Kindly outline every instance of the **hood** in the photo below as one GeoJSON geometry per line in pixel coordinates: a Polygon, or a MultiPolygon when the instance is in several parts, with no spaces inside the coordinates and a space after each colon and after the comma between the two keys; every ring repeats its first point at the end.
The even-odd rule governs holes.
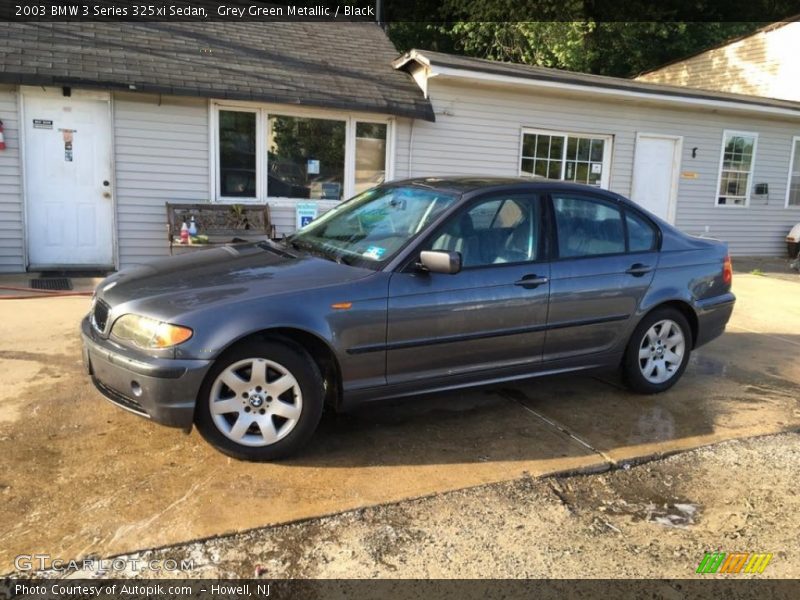
{"type": "Polygon", "coordinates": [[[287,253],[279,247],[261,243],[201,250],[122,270],[103,281],[97,288],[97,296],[113,307],[125,303],[135,302],[148,309],[147,314],[163,317],[193,309],[206,308],[225,301],[307,290],[360,279],[374,273],[368,269],[354,267],[304,254],[297,256],[287,253]]]}

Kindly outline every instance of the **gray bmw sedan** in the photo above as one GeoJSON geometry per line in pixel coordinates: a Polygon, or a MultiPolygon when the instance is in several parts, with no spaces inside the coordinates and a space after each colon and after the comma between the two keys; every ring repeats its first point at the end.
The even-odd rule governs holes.
{"type": "Polygon", "coordinates": [[[119,407],[159,423],[190,430],[195,424],[205,439],[226,454],[242,459],[271,460],[294,453],[313,436],[325,404],[340,411],[361,403],[572,371],[620,368],[630,388],[645,395],[664,391],[679,381],[693,349],[722,334],[734,306],[731,264],[725,243],[687,236],[619,195],[592,187],[545,180],[484,178],[424,178],[384,184],[348,200],[283,241],[218,247],[119,271],[98,285],[90,314],[81,322],[86,370],[99,391],[119,407]]]}

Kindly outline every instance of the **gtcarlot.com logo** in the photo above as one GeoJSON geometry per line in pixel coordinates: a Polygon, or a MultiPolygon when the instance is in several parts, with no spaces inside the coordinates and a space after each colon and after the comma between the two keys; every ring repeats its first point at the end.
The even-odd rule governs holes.
{"type": "Polygon", "coordinates": [[[719,552],[707,552],[696,569],[696,573],[703,574],[737,574],[741,573],[752,574],[759,574],[763,572],[771,560],[773,555],[772,553],[760,553],[738,552],[731,553],[719,552]]]}
{"type": "Polygon", "coordinates": [[[190,559],[152,559],[148,560],[134,557],[120,557],[109,559],[89,558],[78,560],[66,560],[55,558],[48,554],[23,554],[15,557],[15,568],[19,571],[42,571],[75,572],[80,571],[96,573],[114,573],[151,571],[158,572],[170,572],[185,571],[194,569],[194,561],[190,559]]]}

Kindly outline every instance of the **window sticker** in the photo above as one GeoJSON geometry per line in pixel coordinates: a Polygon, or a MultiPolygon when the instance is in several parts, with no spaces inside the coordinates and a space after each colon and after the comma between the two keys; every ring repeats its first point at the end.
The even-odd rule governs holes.
{"type": "Polygon", "coordinates": [[[380,260],[383,255],[385,254],[386,250],[385,248],[377,246],[369,246],[365,252],[363,252],[362,256],[373,260],[380,260]]]}
{"type": "Polygon", "coordinates": [[[73,135],[76,130],[70,129],[60,129],[64,143],[65,153],[65,161],[69,162],[73,162],[73,135]]]}

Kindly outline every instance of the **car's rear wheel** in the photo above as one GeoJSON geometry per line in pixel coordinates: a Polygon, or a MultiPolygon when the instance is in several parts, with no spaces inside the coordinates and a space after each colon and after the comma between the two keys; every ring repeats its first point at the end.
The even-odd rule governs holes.
{"type": "Polygon", "coordinates": [[[691,350],[692,335],[687,319],[677,310],[670,307],[656,310],[645,316],[636,328],[629,341],[623,362],[623,372],[626,382],[631,389],[639,393],[652,394],[667,390],[678,381],[686,368],[691,350]]]}
{"type": "Polygon", "coordinates": [[[213,366],[201,388],[195,418],[198,429],[206,440],[225,454],[240,459],[262,461],[278,459],[295,453],[310,439],[321,417],[324,398],[324,386],[319,370],[314,362],[302,349],[291,344],[274,341],[245,343],[226,353],[213,366]]]}

